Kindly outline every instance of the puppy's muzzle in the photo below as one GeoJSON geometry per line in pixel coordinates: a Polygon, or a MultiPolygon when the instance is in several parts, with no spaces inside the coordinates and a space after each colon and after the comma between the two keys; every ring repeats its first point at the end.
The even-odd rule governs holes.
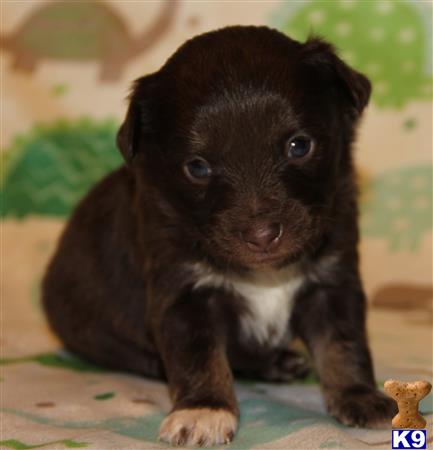
{"type": "Polygon", "coordinates": [[[283,233],[283,226],[281,223],[269,222],[261,222],[255,224],[239,233],[242,240],[251,251],[256,252],[270,252],[274,251],[279,247],[283,233]]]}

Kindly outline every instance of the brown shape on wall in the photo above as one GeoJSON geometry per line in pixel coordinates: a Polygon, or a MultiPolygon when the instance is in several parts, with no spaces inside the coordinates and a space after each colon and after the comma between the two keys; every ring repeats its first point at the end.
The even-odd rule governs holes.
{"type": "Polygon", "coordinates": [[[378,309],[409,310],[432,310],[433,287],[429,285],[403,284],[394,284],[386,285],[375,292],[372,299],[372,305],[378,309]]]}
{"type": "Polygon", "coordinates": [[[39,62],[44,59],[83,61],[97,61],[101,63],[100,79],[107,81],[117,80],[125,66],[130,60],[149,49],[170,29],[178,0],[163,0],[161,10],[153,24],[137,36],[131,36],[128,25],[125,20],[121,17],[105,3],[98,1],[90,1],[82,2],[74,0],[64,0],[51,2],[42,6],[29,16],[20,27],[10,35],[0,37],[1,47],[9,51],[14,55],[13,68],[31,73],[39,62]]]}

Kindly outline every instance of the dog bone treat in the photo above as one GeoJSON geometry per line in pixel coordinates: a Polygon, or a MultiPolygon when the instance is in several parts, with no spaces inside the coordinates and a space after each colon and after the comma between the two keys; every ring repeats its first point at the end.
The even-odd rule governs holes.
{"type": "Polygon", "coordinates": [[[426,381],[418,381],[410,383],[393,380],[387,380],[384,385],[385,392],[397,402],[399,412],[392,420],[392,427],[395,428],[418,429],[425,428],[426,422],[424,418],[419,414],[418,407],[420,401],[430,392],[432,385],[426,381]]]}

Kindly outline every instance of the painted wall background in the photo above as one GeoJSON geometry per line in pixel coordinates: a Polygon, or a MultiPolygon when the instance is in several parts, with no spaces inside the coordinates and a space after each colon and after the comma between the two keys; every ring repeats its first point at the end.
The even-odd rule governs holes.
{"type": "MultiPolygon", "coordinates": [[[[16,379],[28,382],[39,371],[53,366],[42,364],[36,355],[47,352],[55,361],[58,343],[46,330],[39,305],[39,283],[46,264],[71,209],[92,184],[122,162],[114,143],[114,136],[126,110],[125,100],[131,80],[158,69],[180,44],[196,34],[231,24],[263,24],[275,27],[297,39],[304,40],[311,33],[324,36],[334,43],[345,60],[369,76],[373,83],[373,95],[360,130],[356,150],[361,185],[362,271],[371,305],[369,328],[380,377],[398,372],[407,377],[432,375],[432,44],[432,3],[428,1],[345,0],[341,1],[171,1],[76,1],[14,0],[1,3],[1,135],[0,142],[2,169],[0,214],[2,222],[2,349],[4,371],[16,370],[16,379]],[[19,357],[28,363],[10,364],[19,357]]],[[[42,407],[33,411],[22,399],[20,412],[39,414],[42,407]]],[[[53,375],[50,371],[39,379],[41,386],[53,375]]],[[[16,383],[9,407],[16,407],[16,383]]],[[[34,443],[34,432],[25,436],[34,443]]],[[[8,425],[11,439],[17,436],[8,425]]],[[[267,441],[285,436],[278,433],[267,441]]]]}

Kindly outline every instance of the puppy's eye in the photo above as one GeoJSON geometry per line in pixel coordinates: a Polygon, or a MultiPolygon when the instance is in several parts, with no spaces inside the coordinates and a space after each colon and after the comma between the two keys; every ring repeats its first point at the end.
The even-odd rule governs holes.
{"type": "Polygon", "coordinates": [[[313,143],[311,139],[305,136],[295,136],[289,140],[286,144],[285,149],[286,155],[290,158],[301,158],[307,156],[313,148],[313,143]]]}
{"type": "Polygon", "coordinates": [[[183,169],[185,174],[189,180],[195,183],[202,183],[202,184],[206,183],[212,174],[211,167],[207,161],[200,157],[196,157],[189,160],[184,164],[183,169]]]}

